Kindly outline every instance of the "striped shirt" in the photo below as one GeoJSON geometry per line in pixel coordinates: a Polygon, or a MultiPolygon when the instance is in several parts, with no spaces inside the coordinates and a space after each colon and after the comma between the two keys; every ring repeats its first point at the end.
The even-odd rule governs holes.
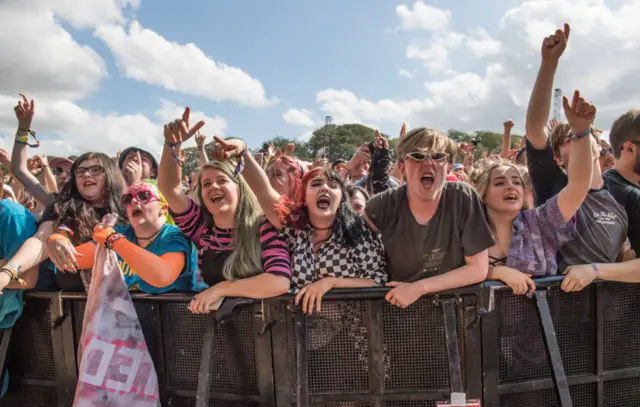
{"type": "MultiPolygon", "coordinates": [[[[233,240],[233,230],[220,228],[207,220],[206,208],[196,204],[193,200],[189,199],[189,203],[185,212],[178,214],[170,210],[175,223],[190,240],[195,243],[198,253],[198,264],[206,283],[212,285],[223,280],[222,273],[224,262],[234,249],[233,240]]],[[[268,220],[264,220],[260,226],[261,259],[264,272],[283,276],[291,279],[291,270],[288,247],[286,243],[279,235],[277,231],[268,220]]]]}

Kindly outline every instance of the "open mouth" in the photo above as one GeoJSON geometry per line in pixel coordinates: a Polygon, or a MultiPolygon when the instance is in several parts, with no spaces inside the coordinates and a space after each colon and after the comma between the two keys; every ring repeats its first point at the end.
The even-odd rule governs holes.
{"type": "Polygon", "coordinates": [[[211,197],[211,201],[215,204],[218,204],[222,202],[224,198],[224,194],[216,194],[211,197]]]}
{"type": "Polygon", "coordinates": [[[141,217],[143,215],[143,211],[140,209],[138,208],[136,208],[132,210],[132,217],[135,218],[141,217]]]}
{"type": "Polygon", "coordinates": [[[84,182],[83,185],[86,189],[86,187],[91,187],[96,186],[96,183],[91,181],[86,181],[88,182],[84,182]]]}
{"type": "Polygon", "coordinates": [[[518,200],[518,196],[515,194],[511,193],[504,196],[503,200],[507,202],[517,202],[518,200]]]}
{"type": "Polygon", "coordinates": [[[318,198],[316,203],[318,208],[321,209],[326,209],[330,207],[331,201],[328,195],[320,195],[318,198]]]}
{"type": "Polygon", "coordinates": [[[432,186],[433,186],[435,178],[434,177],[432,174],[425,174],[421,176],[421,183],[425,188],[429,188],[432,186]]]}

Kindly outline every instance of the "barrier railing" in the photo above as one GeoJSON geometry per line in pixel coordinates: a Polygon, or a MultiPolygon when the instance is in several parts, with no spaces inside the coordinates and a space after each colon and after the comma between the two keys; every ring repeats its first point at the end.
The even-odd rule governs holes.
{"type": "MultiPolygon", "coordinates": [[[[306,316],[293,306],[290,295],[238,307],[231,317],[218,322],[214,315],[208,317],[193,315],[186,309],[191,295],[171,294],[156,296],[133,294],[134,301],[159,377],[162,406],[350,406],[400,407],[435,406],[436,400],[447,400],[452,392],[466,393],[467,398],[483,399],[483,406],[607,406],[640,405],[640,285],[598,282],[575,294],[559,292],[557,278],[539,280],[534,298],[512,295],[509,288],[492,283],[426,296],[403,311],[383,301],[387,289],[337,290],[326,295],[321,312],[306,316]]],[[[0,333],[0,363],[10,371],[10,387],[0,406],[72,406],[77,377],[76,351],[85,303],[84,294],[39,292],[26,293],[24,314],[13,328],[0,333]]]]}

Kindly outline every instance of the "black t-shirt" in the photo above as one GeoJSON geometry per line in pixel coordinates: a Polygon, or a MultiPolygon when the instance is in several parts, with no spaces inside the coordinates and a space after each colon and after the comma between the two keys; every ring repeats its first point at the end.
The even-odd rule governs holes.
{"type": "MultiPolygon", "coordinates": [[[[54,271],[54,279],[56,288],[72,291],[84,291],[84,286],[80,274],[57,271],[52,262],[48,268],[54,271]]],[[[59,215],[58,211],[52,203],[46,207],[40,220],[40,224],[48,221],[54,221],[58,219],[59,215]]],[[[108,208],[94,208],[97,215],[98,219],[102,219],[109,212],[108,208]]],[[[80,244],[86,243],[88,240],[75,243],[80,244]]]]}
{"type": "Polygon", "coordinates": [[[466,182],[446,182],[436,212],[426,225],[422,225],[417,222],[409,207],[406,185],[380,193],[369,200],[365,209],[367,216],[380,232],[386,253],[388,273],[393,281],[411,282],[445,273],[465,265],[465,257],[473,256],[495,244],[485,217],[480,198],[474,189],[466,182]]]}
{"type": "Polygon", "coordinates": [[[605,183],[606,188],[616,200],[625,210],[627,214],[629,225],[628,232],[628,236],[632,248],[638,256],[640,253],[640,187],[624,178],[619,172],[614,169],[610,169],[602,175],[605,183]]]}
{"type": "Polygon", "coordinates": [[[535,148],[527,138],[526,143],[526,150],[528,167],[529,173],[533,188],[534,203],[536,207],[541,205],[551,198],[559,193],[568,184],[568,177],[557,164],[554,158],[553,151],[549,143],[546,148],[540,150],[535,148]]]}

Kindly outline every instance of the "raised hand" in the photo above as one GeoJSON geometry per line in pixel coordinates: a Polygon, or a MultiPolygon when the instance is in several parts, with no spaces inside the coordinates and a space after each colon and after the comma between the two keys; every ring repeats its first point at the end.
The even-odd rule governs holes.
{"type": "Polygon", "coordinates": [[[552,134],[554,130],[557,126],[558,125],[558,121],[555,119],[551,119],[547,125],[547,133],[548,135],[552,134]]]}
{"type": "Polygon", "coordinates": [[[565,115],[574,133],[582,133],[590,129],[595,119],[597,109],[594,105],[580,95],[580,90],[575,90],[572,101],[570,105],[568,99],[565,95],[563,98],[563,104],[565,115]]]}
{"type": "Polygon", "coordinates": [[[203,135],[198,132],[195,137],[197,148],[203,148],[205,144],[206,135],[203,135]]]}
{"type": "Polygon", "coordinates": [[[220,161],[224,161],[234,157],[240,156],[246,149],[245,143],[240,140],[235,139],[225,140],[222,139],[217,136],[213,136],[216,143],[213,150],[213,156],[216,160],[220,161]]]}
{"type": "Polygon", "coordinates": [[[134,159],[127,162],[123,169],[123,174],[128,184],[132,185],[142,180],[142,160],[139,151],[136,151],[136,155],[134,159]]]}
{"type": "Polygon", "coordinates": [[[509,130],[509,131],[513,128],[515,124],[513,120],[508,120],[503,123],[505,130],[509,130]]]}
{"type": "Polygon", "coordinates": [[[293,143],[288,143],[286,146],[284,151],[284,155],[292,157],[295,149],[295,144],[293,143]]]}
{"type": "Polygon", "coordinates": [[[49,165],[46,153],[42,154],[44,155],[36,155],[33,157],[33,161],[38,168],[43,169],[49,165]]]}
{"type": "Polygon", "coordinates": [[[404,123],[402,123],[401,129],[399,134],[399,138],[402,138],[406,133],[406,124],[404,123]]]}
{"type": "Polygon", "coordinates": [[[190,126],[190,108],[186,107],[182,117],[164,126],[164,133],[165,141],[170,144],[179,144],[183,143],[193,136],[205,125],[205,121],[200,121],[193,126],[190,126]]]}
{"type": "Polygon", "coordinates": [[[389,148],[389,144],[387,139],[376,129],[376,136],[373,143],[375,148],[378,149],[383,149],[388,150],[389,148]]]}
{"type": "Polygon", "coordinates": [[[570,25],[565,23],[564,26],[564,30],[557,29],[554,34],[547,37],[543,40],[541,52],[543,61],[558,61],[561,56],[566,49],[570,34],[570,25]]]}
{"type": "Polygon", "coordinates": [[[27,130],[31,129],[31,126],[35,111],[35,104],[34,100],[29,101],[24,94],[21,93],[19,94],[22,98],[14,108],[15,113],[18,121],[19,128],[27,130]]]}
{"type": "Polygon", "coordinates": [[[0,163],[4,166],[7,171],[10,171],[11,167],[11,155],[6,149],[2,148],[0,148],[0,163]]]}

